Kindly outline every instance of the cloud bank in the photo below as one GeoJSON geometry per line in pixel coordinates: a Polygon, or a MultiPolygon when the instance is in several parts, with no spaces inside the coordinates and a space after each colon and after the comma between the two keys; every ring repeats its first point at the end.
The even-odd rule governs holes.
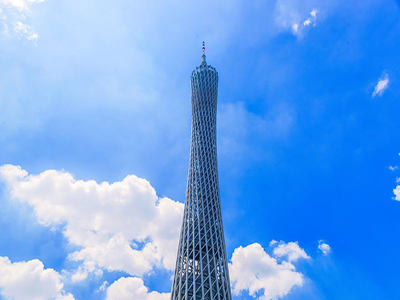
{"type": "Polygon", "coordinates": [[[305,251],[299,247],[297,243],[287,243],[282,242],[278,243],[274,241],[270,244],[273,246],[279,245],[273,251],[272,255],[267,254],[260,244],[255,243],[243,248],[243,247],[236,248],[232,256],[231,263],[229,269],[233,293],[238,296],[242,291],[248,291],[250,295],[257,299],[270,300],[279,299],[289,294],[293,287],[303,285],[305,280],[304,275],[297,271],[292,262],[296,261],[301,258],[305,259],[309,258],[305,251]],[[280,261],[278,259],[287,258],[280,261]]]}
{"type": "Polygon", "coordinates": [[[70,243],[83,248],[69,255],[69,259],[83,262],[83,270],[78,270],[75,279],[84,279],[87,272],[94,272],[101,267],[110,271],[123,271],[135,276],[140,276],[152,270],[154,266],[163,267],[170,271],[174,268],[180,227],[183,211],[183,204],[171,200],[167,198],[159,198],[149,182],[132,175],[128,176],[121,181],[114,183],[76,180],[70,173],[48,170],[38,175],[30,175],[18,166],[6,165],[0,167],[0,176],[5,182],[13,199],[29,204],[34,210],[37,221],[46,226],[59,226],[63,228],[63,233],[70,243]]]}
{"type": "Polygon", "coordinates": [[[74,300],[73,296],[64,292],[63,285],[60,280],[62,276],[52,269],[45,269],[43,263],[37,259],[26,262],[20,262],[12,263],[8,257],[0,257],[0,295],[6,299],[19,300],[42,300],[46,299],[61,300],[74,300]]]}
{"type": "Polygon", "coordinates": [[[133,300],[131,299],[140,300],[170,300],[170,293],[159,293],[154,291],[149,293],[147,288],[145,287],[142,279],[133,277],[127,278],[123,277],[113,283],[107,290],[107,295],[106,300],[133,300]]]}
{"type": "MultiPolygon", "coordinates": [[[[3,165],[0,169],[0,178],[6,185],[12,200],[27,204],[32,207],[37,221],[45,226],[59,228],[70,243],[82,248],[68,255],[68,259],[81,263],[77,270],[65,271],[72,283],[87,279],[89,272],[101,276],[102,270],[115,271],[124,271],[134,277],[121,277],[107,288],[107,300],[137,299],[142,300],[169,300],[169,293],[149,292],[140,277],[152,271],[155,267],[173,270],[175,263],[179,233],[183,212],[183,204],[166,198],[159,198],[149,182],[130,174],[122,180],[114,183],[77,180],[70,173],[63,171],[48,170],[36,175],[29,174],[19,166],[3,165]]],[[[233,293],[237,295],[244,291],[255,297],[262,293],[261,299],[279,299],[290,293],[293,287],[302,286],[305,280],[304,275],[296,270],[295,263],[301,259],[306,260],[310,259],[306,252],[295,242],[271,241],[270,246],[273,252],[269,254],[257,243],[235,249],[229,265],[233,293]]],[[[59,274],[51,269],[45,269],[39,260],[12,264],[6,259],[1,262],[8,268],[0,268],[0,285],[4,288],[3,293],[18,300],[25,300],[24,296],[13,296],[19,291],[12,289],[23,281],[27,291],[39,282],[52,287],[44,289],[53,299],[72,300],[72,295],[63,292],[59,274]],[[17,279],[11,284],[4,281],[11,267],[20,269],[14,272],[17,279]]],[[[105,290],[107,282],[99,290],[105,290]]]]}

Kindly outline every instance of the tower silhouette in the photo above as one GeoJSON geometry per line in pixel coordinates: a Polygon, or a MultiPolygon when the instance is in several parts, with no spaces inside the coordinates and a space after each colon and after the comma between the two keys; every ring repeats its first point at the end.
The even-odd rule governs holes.
{"type": "Polygon", "coordinates": [[[218,73],[215,68],[206,63],[205,49],[203,41],[203,52],[201,65],[193,70],[190,77],[191,83],[192,124],[191,131],[191,143],[189,169],[186,194],[184,214],[179,243],[177,259],[171,296],[171,300],[231,300],[231,295],[221,211],[217,159],[216,124],[218,85],[218,73]]]}

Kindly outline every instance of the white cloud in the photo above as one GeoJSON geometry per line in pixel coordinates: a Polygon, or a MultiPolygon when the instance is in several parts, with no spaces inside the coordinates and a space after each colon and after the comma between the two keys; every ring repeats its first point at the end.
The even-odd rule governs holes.
{"type": "Polygon", "coordinates": [[[95,267],[97,266],[93,263],[87,263],[83,266],[79,266],[77,269],[70,272],[63,270],[65,276],[68,276],[73,283],[85,280],[88,277],[89,273],[90,273],[98,277],[100,277],[103,275],[103,271],[95,267]]]}
{"type": "Polygon", "coordinates": [[[108,283],[109,282],[105,281],[103,283],[98,290],[99,291],[105,291],[107,287],[108,283]]]}
{"type": "Polygon", "coordinates": [[[133,300],[131,299],[140,300],[170,300],[170,293],[159,293],[154,291],[149,293],[147,288],[144,285],[142,279],[133,277],[125,278],[123,277],[118,280],[108,287],[106,300],[133,300]]]}
{"type": "Polygon", "coordinates": [[[18,37],[19,38],[24,37],[28,39],[29,40],[35,40],[35,42],[38,38],[38,34],[34,32],[30,26],[21,22],[22,21],[19,21],[14,23],[14,31],[18,37]]]}
{"type": "MultiPolygon", "coordinates": [[[[393,188],[393,192],[395,196],[391,199],[395,200],[400,201],[400,187],[399,182],[400,184],[400,178],[398,177],[396,177],[396,183],[398,184],[394,190],[393,188]]],[[[389,166],[388,169],[392,171],[395,171],[399,169],[400,168],[396,165],[394,166],[389,166]]],[[[400,153],[397,154],[400,156],[400,153]]]]}
{"type": "MultiPolygon", "coordinates": [[[[83,248],[69,255],[70,260],[82,262],[81,266],[74,272],[66,273],[73,282],[85,280],[90,272],[101,277],[102,269],[124,271],[134,276],[140,276],[152,270],[154,266],[163,267],[170,270],[174,269],[179,233],[183,211],[183,204],[164,198],[158,198],[155,191],[147,181],[131,175],[115,183],[76,180],[70,173],[63,171],[48,170],[37,175],[30,175],[19,166],[3,165],[0,169],[0,177],[8,190],[11,198],[26,203],[32,207],[38,222],[46,226],[62,228],[65,236],[69,242],[83,248]]],[[[302,286],[304,282],[304,275],[297,271],[293,263],[301,259],[309,259],[307,253],[295,242],[288,243],[271,241],[270,245],[273,249],[272,254],[268,255],[258,243],[235,249],[231,259],[230,270],[233,290],[236,295],[247,289],[252,297],[261,292],[263,299],[277,299],[286,295],[295,286],[302,286]]],[[[120,279],[107,288],[107,299],[129,299],[160,300],[169,298],[169,294],[162,294],[148,291],[140,278],[131,277],[120,279]]],[[[107,283],[100,289],[105,290],[107,283]]]]}
{"type": "MultiPolygon", "coordinates": [[[[147,181],[131,175],[115,183],[76,180],[69,172],[49,170],[37,175],[30,175],[19,166],[3,165],[0,169],[0,176],[9,191],[11,198],[28,204],[33,207],[37,221],[46,226],[63,228],[63,233],[68,241],[83,248],[69,255],[70,260],[82,262],[81,266],[72,273],[65,272],[73,282],[85,280],[90,272],[101,277],[102,269],[124,271],[134,276],[140,276],[157,266],[172,270],[175,262],[179,232],[183,213],[183,204],[164,198],[158,198],[155,191],[147,181]]],[[[262,299],[278,299],[288,294],[294,286],[302,286],[304,282],[304,275],[297,271],[293,263],[301,259],[309,259],[307,253],[295,242],[284,243],[272,240],[270,244],[273,248],[272,255],[267,254],[258,243],[235,249],[229,266],[231,275],[233,293],[238,294],[246,289],[252,296],[262,292],[262,299]]],[[[143,284],[143,280],[137,277],[121,278],[107,288],[107,300],[122,299],[165,300],[169,298],[169,294],[150,292],[143,284]]],[[[62,284],[56,289],[63,299],[73,299],[71,295],[61,294],[62,284]]],[[[107,285],[106,281],[99,290],[105,290],[107,285]]]]}
{"type": "Polygon", "coordinates": [[[60,280],[62,276],[52,269],[44,269],[43,263],[37,259],[26,262],[17,262],[13,263],[6,257],[0,257],[0,293],[5,299],[20,300],[45,300],[49,299],[58,300],[72,300],[75,298],[70,294],[64,293],[63,286],[60,280]]]}
{"type": "Polygon", "coordinates": [[[269,244],[270,248],[271,247],[277,244],[278,242],[275,240],[271,240],[271,242],[269,244]]]}
{"type": "Polygon", "coordinates": [[[9,7],[14,8],[21,12],[28,12],[30,9],[30,5],[34,3],[40,3],[45,1],[43,0],[0,0],[0,5],[4,7],[9,7]]]}
{"type": "Polygon", "coordinates": [[[395,196],[393,199],[399,201],[400,201],[400,185],[397,185],[395,189],[393,189],[393,192],[395,196]]]}
{"type": "Polygon", "coordinates": [[[315,9],[311,11],[310,14],[313,18],[316,18],[317,16],[318,10],[315,9]]]}
{"type": "MultiPolygon", "coordinates": [[[[240,247],[235,249],[229,267],[233,293],[238,296],[242,291],[248,291],[251,296],[255,297],[261,294],[259,299],[268,300],[272,300],[281,298],[287,295],[294,286],[302,286],[305,280],[303,274],[297,272],[295,266],[289,261],[283,260],[279,263],[277,259],[267,254],[260,244],[254,243],[244,248],[240,247]]],[[[289,256],[294,253],[302,253],[295,259],[296,255],[292,256],[293,261],[303,256],[308,258],[307,253],[300,251],[292,243],[285,244],[283,243],[278,246],[286,245],[279,249],[285,249],[278,255],[289,256]]],[[[273,246],[278,243],[272,243],[273,246]]]]}
{"type": "Polygon", "coordinates": [[[310,259],[310,258],[302,248],[300,248],[297,242],[291,242],[287,243],[287,244],[281,241],[277,247],[273,250],[274,255],[278,257],[287,257],[287,258],[289,262],[294,262],[301,258],[306,259],[310,259]]]}
{"type": "Polygon", "coordinates": [[[18,166],[6,165],[0,167],[0,177],[4,180],[12,198],[27,203],[34,208],[36,219],[45,226],[63,226],[63,233],[68,240],[82,249],[69,255],[70,260],[83,261],[83,269],[78,270],[72,277],[73,282],[86,278],[88,272],[96,272],[99,267],[110,271],[119,270],[138,276],[150,271],[156,265],[170,270],[174,269],[180,227],[183,213],[183,204],[171,200],[167,198],[158,198],[155,191],[147,181],[132,175],[128,176],[121,181],[114,183],[76,180],[70,173],[48,170],[38,175],[30,175],[18,166]]]}
{"type": "Polygon", "coordinates": [[[311,26],[316,26],[316,23],[318,10],[315,9],[310,12],[311,17],[304,21],[303,24],[304,26],[308,26],[313,25],[311,26]]]}
{"type": "Polygon", "coordinates": [[[389,84],[389,76],[388,74],[384,72],[380,79],[379,79],[377,84],[372,95],[373,98],[377,96],[381,97],[384,91],[388,88],[389,84]]]}
{"type": "Polygon", "coordinates": [[[78,282],[86,279],[88,275],[88,270],[82,267],[80,267],[72,274],[71,275],[71,281],[74,282],[78,282]]]}
{"type": "Polygon", "coordinates": [[[324,255],[326,255],[330,254],[331,250],[331,247],[326,243],[322,240],[320,240],[318,245],[318,249],[323,252],[324,255]]]}
{"type": "Polygon", "coordinates": [[[317,15],[319,11],[312,7],[318,3],[316,1],[278,0],[276,3],[275,12],[276,22],[279,27],[285,30],[291,30],[294,35],[301,37],[305,28],[309,26],[315,27],[317,23],[317,15]]]}
{"type": "Polygon", "coordinates": [[[3,34],[17,37],[18,39],[25,38],[36,42],[39,36],[32,28],[31,26],[23,22],[26,18],[26,15],[30,14],[31,10],[30,8],[32,4],[44,2],[44,0],[0,0],[0,23],[3,27],[3,34]],[[12,28],[12,31],[9,29],[12,28]]]}

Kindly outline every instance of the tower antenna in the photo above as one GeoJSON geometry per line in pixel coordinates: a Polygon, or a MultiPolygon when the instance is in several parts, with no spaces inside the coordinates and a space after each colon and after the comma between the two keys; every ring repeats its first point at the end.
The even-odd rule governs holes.
{"type": "Polygon", "coordinates": [[[203,55],[205,55],[205,43],[203,40],[203,48],[202,46],[203,55]]]}

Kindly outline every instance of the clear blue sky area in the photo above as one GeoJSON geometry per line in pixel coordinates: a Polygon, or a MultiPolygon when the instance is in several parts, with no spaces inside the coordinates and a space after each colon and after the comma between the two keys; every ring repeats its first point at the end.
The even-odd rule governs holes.
{"type": "MultiPolygon", "coordinates": [[[[297,272],[303,275],[303,284],[294,286],[285,294],[263,299],[378,299],[399,300],[400,257],[400,197],[394,193],[400,173],[400,100],[400,1],[378,0],[352,1],[283,0],[265,1],[143,1],[74,1],[0,1],[0,165],[12,164],[35,176],[50,169],[71,173],[78,180],[117,182],[132,174],[149,181],[158,195],[184,203],[190,148],[190,73],[201,61],[202,40],[206,43],[207,62],[219,71],[218,120],[218,153],[221,197],[228,261],[237,247],[259,243],[272,258],[270,241],[295,242],[310,258],[292,262],[297,272]],[[317,247],[323,243],[330,246],[326,253],[317,247]]],[[[83,262],[70,260],[67,256],[83,247],[70,241],[63,231],[67,224],[50,225],[39,221],[33,205],[15,200],[8,182],[4,179],[0,184],[0,257],[7,257],[13,263],[39,259],[46,269],[53,269],[63,276],[63,294],[71,293],[75,299],[107,299],[107,287],[120,278],[135,275],[125,270],[118,271],[99,267],[104,274],[90,274],[81,281],[70,280],[67,274],[79,268],[83,262]]],[[[157,265],[140,277],[149,291],[170,292],[172,271],[157,265]]],[[[264,293],[262,287],[253,294],[245,289],[234,295],[234,300],[260,298],[264,293]]],[[[9,297],[0,291],[1,300],[9,297]]]]}

